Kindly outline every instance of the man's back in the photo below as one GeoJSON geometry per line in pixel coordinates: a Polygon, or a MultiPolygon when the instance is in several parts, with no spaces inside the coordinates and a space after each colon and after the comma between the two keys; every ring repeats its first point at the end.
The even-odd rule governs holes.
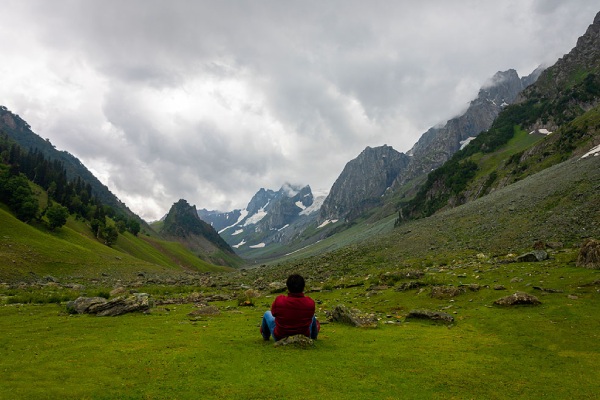
{"type": "Polygon", "coordinates": [[[289,293],[288,296],[282,295],[278,296],[272,304],[271,311],[276,320],[276,326],[273,333],[277,338],[281,338],[298,334],[310,336],[310,328],[315,312],[315,304],[314,300],[306,296],[302,293],[289,293]]]}

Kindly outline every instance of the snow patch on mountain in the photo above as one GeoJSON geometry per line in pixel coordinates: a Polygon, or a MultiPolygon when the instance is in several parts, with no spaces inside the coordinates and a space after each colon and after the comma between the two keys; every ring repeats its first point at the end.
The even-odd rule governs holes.
{"type": "Polygon", "coordinates": [[[268,214],[265,210],[269,203],[264,207],[258,210],[255,214],[251,216],[244,222],[243,226],[247,226],[249,225],[258,223],[261,220],[268,214]]]}
{"type": "Polygon", "coordinates": [[[229,229],[235,226],[241,222],[248,214],[248,212],[245,208],[244,210],[241,210],[239,218],[237,219],[235,223],[222,229],[218,232],[220,234],[228,229],[229,229]]]}
{"type": "Polygon", "coordinates": [[[247,241],[243,240],[241,242],[236,245],[234,245],[231,247],[238,248],[246,244],[246,242],[247,241]]]}
{"type": "Polygon", "coordinates": [[[590,150],[590,151],[581,157],[581,159],[586,158],[590,156],[594,156],[595,157],[600,155],[600,145],[598,145],[590,150]]]}
{"type": "Polygon", "coordinates": [[[321,228],[331,223],[335,223],[339,221],[337,220],[339,219],[329,220],[330,219],[326,220],[317,227],[317,229],[321,228]]]}
{"type": "Polygon", "coordinates": [[[465,148],[475,137],[468,137],[468,138],[464,140],[459,142],[461,145],[459,150],[461,150],[465,148]]]}

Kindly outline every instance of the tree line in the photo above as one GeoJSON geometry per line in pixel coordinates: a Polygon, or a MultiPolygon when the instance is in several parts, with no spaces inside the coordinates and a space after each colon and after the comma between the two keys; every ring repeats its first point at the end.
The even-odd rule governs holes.
{"type": "Polygon", "coordinates": [[[123,213],[103,204],[92,192],[92,186],[78,177],[72,180],[67,180],[67,173],[62,162],[57,160],[49,161],[37,148],[26,151],[4,133],[0,132],[0,202],[5,203],[19,220],[26,222],[35,220],[45,221],[50,229],[59,228],[65,224],[69,215],[89,222],[90,228],[98,239],[109,245],[115,242],[119,234],[128,231],[136,236],[140,230],[140,223],[134,218],[129,218],[123,213]],[[34,193],[30,181],[45,190],[48,200],[46,206],[41,210],[38,198],[34,193]]]}

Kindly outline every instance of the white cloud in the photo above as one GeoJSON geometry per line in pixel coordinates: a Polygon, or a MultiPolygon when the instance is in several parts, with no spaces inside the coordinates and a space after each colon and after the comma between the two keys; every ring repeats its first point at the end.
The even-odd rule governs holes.
{"type": "Polygon", "coordinates": [[[415,2],[411,1],[265,1],[261,2],[179,1],[24,1],[5,0],[0,15],[0,88],[0,104],[21,115],[39,135],[79,157],[119,198],[147,220],[160,218],[180,197],[199,207],[226,210],[243,207],[260,187],[278,189],[286,180],[329,189],[347,162],[355,157],[367,146],[391,145],[406,152],[425,130],[461,112],[483,83],[497,71],[513,68],[526,75],[541,63],[552,62],[570,50],[598,11],[596,1],[527,1],[481,2],[472,0],[415,2]]]}

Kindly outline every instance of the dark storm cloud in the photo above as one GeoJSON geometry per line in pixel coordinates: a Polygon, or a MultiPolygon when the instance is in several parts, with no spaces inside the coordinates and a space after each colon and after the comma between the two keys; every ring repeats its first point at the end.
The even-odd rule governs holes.
{"type": "Polygon", "coordinates": [[[422,132],[462,111],[480,88],[496,71],[514,68],[526,75],[541,63],[551,63],[571,49],[593,19],[598,7],[594,1],[413,1],[124,1],[4,1],[0,21],[1,44],[0,82],[4,89],[0,102],[22,116],[44,137],[81,158],[118,196],[146,219],[158,218],[180,197],[200,207],[227,209],[242,207],[261,186],[276,189],[286,181],[309,184],[314,188],[329,188],[349,160],[357,156],[365,146],[391,145],[401,151],[409,150],[422,132]]]}

